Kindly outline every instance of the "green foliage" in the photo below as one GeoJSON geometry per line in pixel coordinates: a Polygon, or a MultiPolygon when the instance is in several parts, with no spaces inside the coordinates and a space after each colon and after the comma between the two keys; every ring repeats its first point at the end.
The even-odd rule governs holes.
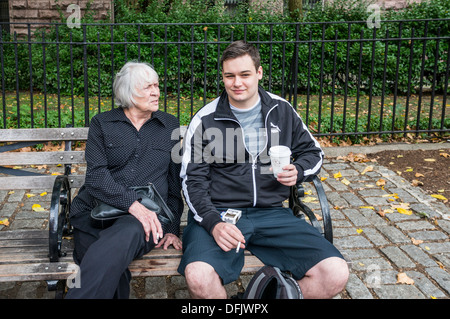
{"type": "MultiPolygon", "coordinates": [[[[442,94],[444,89],[449,43],[448,39],[437,41],[437,36],[449,36],[450,0],[432,0],[412,5],[406,10],[380,12],[381,26],[373,30],[367,26],[367,20],[372,13],[366,9],[372,0],[336,0],[324,7],[318,6],[305,12],[300,21],[294,21],[290,16],[242,4],[232,13],[224,11],[223,1],[216,1],[216,6],[205,0],[157,0],[139,1],[134,9],[126,5],[124,0],[117,0],[115,4],[115,24],[93,21],[92,10],[84,15],[81,28],[69,28],[64,21],[51,29],[38,29],[30,40],[3,34],[2,50],[5,91],[22,90],[67,96],[84,96],[86,92],[89,98],[88,108],[81,97],[73,108],[67,107],[60,113],[49,105],[48,114],[42,102],[34,101],[35,112],[33,122],[29,115],[31,102],[21,102],[19,116],[10,108],[0,119],[7,122],[9,127],[19,126],[24,127],[64,126],[68,124],[83,126],[86,112],[88,118],[100,110],[96,103],[106,97],[110,99],[100,109],[110,109],[114,75],[127,60],[138,60],[150,62],[159,73],[164,102],[160,103],[174,114],[178,115],[182,124],[188,124],[193,112],[221,91],[218,57],[231,40],[244,39],[256,43],[260,49],[264,71],[263,86],[274,93],[295,94],[292,90],[296,78],[297,94],[313,95],[386,96],[390,94],[406,95],[415,93],[423,87],[434,87],[437,94],[442,94]],[[174,101],[179,97],[184,98],[181,109],[174,101]],[[423,19],[441,19],[424,22],[423,19]]],[[[430,128],[449,130],[450,122],[448,116],[443,122],[434,115],[431,121],[425,115],[418,121],[399,116],[392,118],[387,115],[361,113],[358,117],[340,112],[333,114],[319,114],[312,109],[307,120],[318,133],[378,132],[399,131],[406,127],[423,130],[430,128]]],[[[351,135],[352,142],[359,142],[364,135],[351,135]]],[[[63,101],[62,105],[70,105],[70,101],[63,101]]]]}
{"type": "Polygon", "coordinates": [[[162,78],[164,92],[199,97],[215,96],[220,89],[217,59],[230,41],[240,39],[256,42],[260,49],[265,72],[264,85],[273,92],[280,93],[293,87],[294,72],[298,72],[297,79],[298,93],[355,94],[359,91],[368,94],[406,93],[411,89],[435,84],[438,91],[443,90],[449,41],[410,39],[414,31],[414,37],[450,35],[448,21],[430,21],[426,23],[412,20],[427,18],[449,18],[450,0],[434,0],[412,5],[408,10],[381,12],[381,28],[369,29],[366,22],[371,13],[366,7],[373,1],[337,0],[323,8],[319,6],[306,12],[298,25],[287,15],[269,12],[243,4],[231,14],[224,11],[223,1],[218,1],[215,6],[204,0],[156,0],[140,1],[137,8],[131,8],[122,0],[116,2],[115,24],[94,23],[92,12],[84,15],[81,28],[69,28],[64,22],[49,30],[37,30],[31,43],[13,38],[3,38],[5,90],[30,89],[30,67],[34,90],[54,93],[88,95],[111,96],[113,76],[127,60],[142,60],[153,64],[162,78]],[[296,71],[292,66],[296,61],[298,66],[296,71]],[[402,23],[391,20],[410,20],[402,23]],[[411,64],[411,80],[408,72],[411,64]],[[383,41],[388,36],[391,41],[383,41]]]}

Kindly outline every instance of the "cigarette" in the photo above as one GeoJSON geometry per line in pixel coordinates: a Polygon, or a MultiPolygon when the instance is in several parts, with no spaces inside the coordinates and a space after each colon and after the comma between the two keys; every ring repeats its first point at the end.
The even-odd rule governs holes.
{"type": "Polygon", "coordinates": [[[236,249],[236,253],[238,253],[239,252],[241,243],[239,241],[236,249]]]}

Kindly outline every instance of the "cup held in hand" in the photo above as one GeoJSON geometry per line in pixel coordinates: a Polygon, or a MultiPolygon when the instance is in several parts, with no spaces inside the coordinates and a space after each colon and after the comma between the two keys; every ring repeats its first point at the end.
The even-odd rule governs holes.
{"type": "Polygon", "coordinates": [[[273,173],[276,179],[279,172],[280,174],[283,170],[282,168],[287,165],[290,164],[290,158],[291,152],[288,146],[277,145],[279,146],[272,146],[269,151],[273,173]]]}

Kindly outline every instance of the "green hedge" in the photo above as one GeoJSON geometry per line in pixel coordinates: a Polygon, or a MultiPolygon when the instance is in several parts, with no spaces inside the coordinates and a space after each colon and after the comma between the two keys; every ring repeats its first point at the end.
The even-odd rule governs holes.
{"type": "MultiPolygon", "coordinates": [[[[139,59],[151,62],[161,76],[165,89],[170,94],[190,95],[192,78],[195,96],[215,96],[217,92],[217,59],[219,47],[221,52],[233,38],[259,42],[265,73],[265,86],[269,85],[269,71],[271,90],[278,93],[292,84],[291,64],[294,58],[297,22],[286,15],[269,13],[242,5],[233,15],[224,13],[220,3],[208,8],[202,0],[192,0],[189,5],[180,0],[165,1],[166,5],[161,6],[159,1],[150,1],[147,8],[130,9],[120,1],[116,1],[115,24],[113,28],[113,42],[130,42],[111,45],[111,27],[103,23],[85,26],[87,45],[83,45],[84,27],[70,29],[64,24],[46,31],[37,30],[30,45],[22,39],[15,41],[13,37],[3,36],[3,49],[5,90],[30,90],[29,55],[32,61],[32,75],[34,90],[71,95],[71,61],[73,66],[73,90],[76,95],[84,95],[84,49],[88,68],[89,95],[111,96],[111,85],[113,76],[126,60],[139,59]],[[158,43],[137,46],[139,41],[158,43]],[[167,40],[173,44],[158,44],[167,40]],[[178,26],[172,23],[187,23],[178,26]],[[271,36],[275,43],[269,43],[271,36]],[[203,78],[206,70],[206,84],[203,78]],[[78,44],[70,46],[70,41],[78,44]],[[57,40],[64,43],[56,45],[57,40]],[[197,43],[191,47],[192,40],[197,43]]],[[[414,28],[414,37],[425,37],[425,23],[414,19],[450,18],[450,0],[435,0],[413,5],[406,10],[383,12],[381,26],[374,34],[365,22],[370,13],[366,11],[367,3],[363,1],[335,1],[332,5],[307,11],[298,25],[298,93],[317,93],[355,94],[358,89],[363,93],[376,95],[393,93],[397,89],[400,94],[423,85],[430,87],[435,79],[437,92],[443,92],[449,44],[449,40],[410,40],[414,28]],[[386,34],[391,38],[399,38],[400,27],[402,40],[382,41],[386,34]],[[403,23],[386,21],[408,19],[403,23]],[[346,21],[361,21],[351,24],[350,30],[346,21]],[[352,42],[347,41],[349,31],[352,42]],[[319,42],[309,43],[310,38],[319,42]],[[330,42],[320,43],[322,38],[330,42]],[[423,49],[425,53],[422,71],[423,49]],[[412,83],[408,82],[410,71],[412,83]],[[335,47],[335,36],[339,41],[335,47]],[[308,68],[309,56],[312,62],[308,68]],[[318,22],[336,22],[323,24],[318,22]]],[[[427,37],[450,36],[449,20],[428,21],[427,37]]],[[[88,14],[83,17],[83,23],[93,23],[92,15],[88,14]]]]}

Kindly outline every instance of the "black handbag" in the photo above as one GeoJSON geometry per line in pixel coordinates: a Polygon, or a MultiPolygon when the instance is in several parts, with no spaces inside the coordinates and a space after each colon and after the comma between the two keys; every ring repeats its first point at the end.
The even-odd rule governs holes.
{"type": "MultiPolygon", "coordinates": [[[[141,196],[141,203],[148,209],[156,213],[160,222],[163,227],[171,224],[175,219],[173,214],[152,183],[146,186],[129,187],[141,196]]],[[[100,228],[106,228],[113,224],[115,220],[120,217],[128,213],[128,212],[112,206],[96,199],[97,202],[95,207],[91,212],[91,219],[95,227],[100,228]]]]}

